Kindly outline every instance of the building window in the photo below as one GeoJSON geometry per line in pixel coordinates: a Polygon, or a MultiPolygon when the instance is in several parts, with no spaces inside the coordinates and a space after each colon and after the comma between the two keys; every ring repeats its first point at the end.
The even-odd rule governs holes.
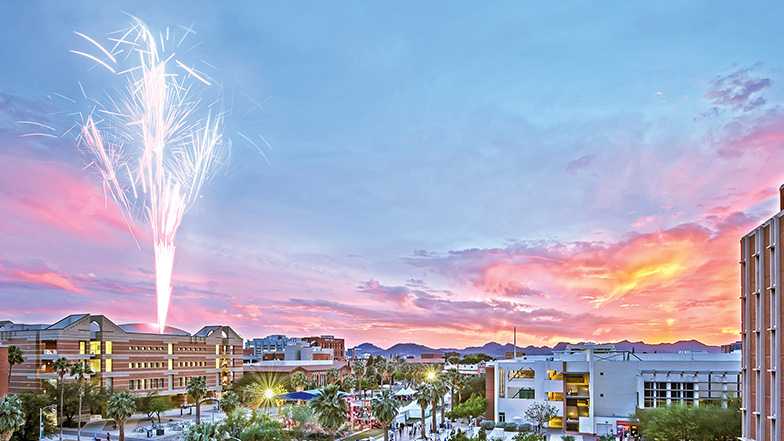
{"type": "Polygon", "coordinates": [[[505,422],[505,413],[503,412],[499,412],[498,417],[499,422],[505,422]]]}
{"type": "Polygon", "coordinates": [[[106,359],[104,362],[105,368],[105,372],[112,372],[112,359],[106,359]]]}
{"type": "Polygon", "coordinates": [[[112,352],[113,346],[111,341],[105,341],[104,344],[105,353],[108,354],[112,354],[112,352]]]}
{"type": "Polygon", "coordinates": [[[511,398],[518,399],[535,399],[535,390],[532,388],[520,388],[513,393],[514,389],[510,387],[510,392],[511,398]]]}
{"type": "Polygon", "coordinates": [[[514,370],[510,371],[510,380],[521,379],[535,379],[535,370],[528,368],[524,368],[522,369],[514,370]]]}

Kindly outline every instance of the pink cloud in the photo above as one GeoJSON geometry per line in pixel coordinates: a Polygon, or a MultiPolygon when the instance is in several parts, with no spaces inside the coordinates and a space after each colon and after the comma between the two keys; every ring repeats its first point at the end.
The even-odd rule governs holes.
{"type": "MultiPolygon", "coordinates": [[[[106,201],[99,189],[99,184],[91,181],[86,172],[71,167],[63,163],[37,160],[19,156],[0,155],[0,210],[14,216],[4,216],[4,220],[0,220],[0,229],[9,233],[31,233],[49,230],[55,230],[70,236],[99,243],[126,243],[131,240],[130,230],[121,214],[111,201],[106,201]]],[[[135,234],[140,235],[140,231],[136,229],[135,234]]]]}

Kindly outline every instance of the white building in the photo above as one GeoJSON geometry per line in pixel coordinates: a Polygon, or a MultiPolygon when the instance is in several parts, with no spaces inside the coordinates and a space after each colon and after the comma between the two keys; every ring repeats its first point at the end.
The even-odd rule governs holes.
{"type": "Polygon", "coordinates": [[[478,375],[485,373],[485,362],[474,364],[454,364],[448,363],[444,365],[444,370],[456,370],[460,373],[464,375],[469,375],[473,376],[478,375]]]}
{"type": "Polygon", "coordinates": [[[558,416],[549,422],[552,434],[565,432],[590,441],[596,435],[629,431],[633,425],[631,418],[637,408],[647,408],[673,404],[695,405],[709,401],[726,405],[728,400],[737,398],[739,389],[740,353],[638,353],[615,351],[613,346],[589,346],[570,348],[552,355],[530,356],[519,356],[515,359],[501,360],[487,363],[487,386],[488,414],[497,422],[525,422],[524,412],[534,402],[547,402],[558,408],[558,416]]]}

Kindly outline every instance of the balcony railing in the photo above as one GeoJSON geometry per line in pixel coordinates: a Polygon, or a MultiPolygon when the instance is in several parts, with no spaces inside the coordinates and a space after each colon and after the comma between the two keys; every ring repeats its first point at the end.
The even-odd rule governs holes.
{"type": "Polygon", "coordinates": [[[566,395],[572,397],[578,396],[585,397],[589,396],[589,388],[586,386],[567,386],[566,391],[566,395]]]}

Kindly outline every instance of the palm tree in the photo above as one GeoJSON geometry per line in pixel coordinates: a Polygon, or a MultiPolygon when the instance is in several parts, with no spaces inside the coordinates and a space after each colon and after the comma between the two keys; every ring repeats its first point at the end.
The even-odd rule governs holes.
{"type": "Polygon", "coordinates": [[[340,382],[341,390],[347,392],[351,392],[355,389],[356,381],[355,376],[351,374],[349,375],[345,375],[341,377],[340,382]]]}
{"type": "Polygon", "coordinates": [[[416,388],[416,392],[414,397],[421,410],[422,431],[421,436],[424,440],[426,431],[425,416],[427,407],[431,400],[432,396],[432,389],[430,384],[424,383],[420,383],[416,388]]]}
{"type": "Polygon", "coordinates": [[[56,372],[58,381],[59,401],[59,408],[58,406],[60,428],[59,433],[59,439],[62,441],[63,437],[63,413],[64,391],[64,377],[70,370],[70,365],[67,359],[60,357],[53,364],[54,371],[56,372]]]}
{"type": "Polygon", "coordinates": [[[379,395],[374,398],[371,404],[371,410],[375,419],[380,422],[383,428],[384,441],[388,441],[388,429],[398,414],[398,403],[393,393],[389,390],[385,390],[379,395]]]}
{"type": "Polygon", "coordinates": [[[107,416],[115,420],[119,430],[119,441],[125,441],[125,434],[124,430],[126,420],[133,415],[136,409],[135,406],[135,400],[128,392],[124,391],[111,395],[107,403],[107,416]]]}
{"type": "Polygon", "coordinates": [[[223,393],[219,403],[221,410],[227,415],[234,411],[240,404],[240,400],[238,394],[235,392],[230,390],[223,393]]]}
{"type": "Polygon", "coordinates": [[[83,363],[74,363],[70,368],[70,375],[76,378],[78,384],[79,390],[78,419],[77,423],[78,427],[77,432],[77,441],[80,441],[81,428],[82,406],[84,391],[83,385],[86,378],[94,374],[90,367],[83,363]]]}
{"type": "Polygon", "coordinates": [[[347,402],[340,391],[338,385],[331,384],[324,387],[315,398],[310,401],[310,405],[317,417],[320,425],[334,438],[337,431],[345,422],[347,418],[348,408],[347,402]]]}
{"type": "Polygon", "coordinates": [[[9,441],[14,432],[25,425],[25,416],[22,407],[22,402],[18,396],[14,395],[8,395],[0,399],[0,441],[9,441]]]}
{"type": "MultiPolygon", "coordinates": [[[[445,417],[445,407],[446,407],[444,398],[447,391],[447,385],[440,379],[433,382],[434,400],[434,406],[440,403],[441,405],[440,423],[443,424],[445,417]]],[[[435,424],[435,406],[433,410],[434,414],[433,417],[433,421],[435,424]]]]}
{"type": "Polygon", "coordinates": [[[301,371],[297,371],[292,373],[289,379],[289,382],[292,388],[296,391],[302,391],[307,383],[307,376],[301,371]]]}
{"type": "MultiPolygon", "coordinates": [[[[462,374],[458,374],[454,379],[453,387],[458,397],[456,402],[462,402],[462,393],[465,389],[468,383],[467,376],[462,374]]],[[[454,406],[454,401],[452,405],[454,406]]]]}
{"type": "MultiPolygon", "coordinates": [[[[445,389],[443,385],[438,379],[432,381],[430,386],[431,392],[431,405],[432,409],[431,416],[431,431],[436,433],[437,429],[437,409],[439,402],[443,400],[443,396],[445,392],[445,389]]],[[[443,412],[442,417],[443,419],[443,412]]]]}
{"type": "Polygon", "coordinates": [[[207,394],[207,390],[205,377],[193,377],[188,381],[187,388],[187,395],[194,401],[196,408],[196,424],[200,424],[200,402],[207,394]]]}
{"type": "Polygon", "coordinates": [[[23,353],[20,348],[14,345],[8,346],[8,361],[9,365],[8,378],[8,386],[10,390],[11,384],[11,378],[12,370],[15,365],[23,363],[24,361],[23,353]]]}
{"type": "Polygon", "coordinates": [[[456,403],[455,402],[456,383],[460,380],[456,379],[461,375],[457,369],[448,369],[443,372],[443,381],[448,385],[450,394],[450,401],[452,406],[454,407],[456,403]]]}

